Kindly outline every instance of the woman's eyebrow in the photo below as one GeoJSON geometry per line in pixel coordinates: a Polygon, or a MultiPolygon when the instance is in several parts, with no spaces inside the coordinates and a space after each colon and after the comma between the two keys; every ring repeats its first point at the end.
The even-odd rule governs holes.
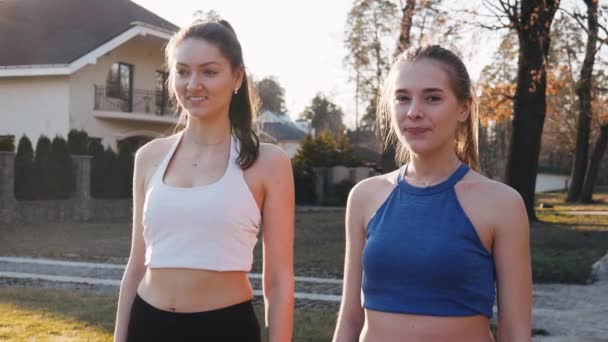
{"type": "MultiPolygon", "coordinates": [[[[219,63],[214,61],[212,61],[208,62],[202,63],[198,65],[199,67],[204,66],[212,65],[213,64],[218,64],[219,66],[219,63]]],[[[175,63],[179,66],[190,66],[187,63],[179,62],[175,63]]]]}
{"type": "MultiPolygon", "coordinates": [[[[426,88],[422,89],[423,94],[424,93],[435,92],[443,92],[443,89],[439,88],[426,88]]],[[[397,94],[402,93],[407,94],[411,92],[407,89],[403,88],[399,88],[395,90],[396,95],[397,94]]]]}

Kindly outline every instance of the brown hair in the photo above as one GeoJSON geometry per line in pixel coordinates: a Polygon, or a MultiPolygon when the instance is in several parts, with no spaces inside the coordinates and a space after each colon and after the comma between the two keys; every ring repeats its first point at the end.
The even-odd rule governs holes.
{"type": "Polygon", "coordinates": [[[396,73],[396,65],[401,62],[412,63],[424,59],[430,59],[442,64],[450,80],[452,90],[460,102],[470,101],[470,112],[465,123],[461,124],[457,131],[455,140],[457,157],[476,171],[481,172],[478,153],[478,110],[477,101],[474,89],[465,65],[459,57],[449,50],[437,45],[428,45],[409,48],[397,56],[386,79],[384,89],[378,103],[377,110],[376,127],[382,139],[384,148],[396,144],[396,161],[401,164],[406,162],[409,158],[409,153],[405,147],[399,143],[391,121],[390,105],[392,88],[391,83],[396,73]]]}
{"type": "MultiPolygon", "coordinates": [[[[177,104],[174,83],[174,77],[175,51],[180,43],[189,38],[200,39],[213,44],[219,49],[223,56],[229,60],[232,70],[242,67],[244,71],[243,81],[237,93],[233,95],[229,109],[229,118],[232,132],[241,142],[237,163],[243,169],[249,168],[257,159],[259,155],[259,140],[253,128],[253,123],[257,109],[254,92],[250,87],[244,67],[242,49],[235,32],[231,25],[226,20],[214,20],[210,21],[197,21],[177,32],[170,40],[165,49],[165,57],[169,74],[168,81],[170,98],[177,104]]],[[[184,124],[187,117],[186,112],[182,109],[177,127],[184,124]]]]}

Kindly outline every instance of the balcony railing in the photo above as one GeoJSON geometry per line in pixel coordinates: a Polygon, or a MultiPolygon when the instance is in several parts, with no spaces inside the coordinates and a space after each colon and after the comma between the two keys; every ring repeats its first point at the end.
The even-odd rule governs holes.
{"type": "Polygon", "coordinates": [[[95,85],[95,98],[94,109],[101,111],[108,111],[130,113],[147,113],[162,116],[169,115],[173,115],[175,112],[168,98],[160,92],[152,90],[133,89],[132,96],[112,96],[114,92],[108,91],[108,87],[95,85]]]}

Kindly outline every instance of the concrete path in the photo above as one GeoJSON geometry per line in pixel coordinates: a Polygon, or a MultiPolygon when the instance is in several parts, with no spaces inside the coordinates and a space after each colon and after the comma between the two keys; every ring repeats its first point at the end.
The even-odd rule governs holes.
{"type": "MultiPolygon", "coordinates": [[[[533,301],[533,327],[548,331],[550,336],[533,338],[534,342],[608,342],[608,282],[604,281],[591,285],[538,284],[534,286],[533,301]]],[[[69,284],[88,284],[92,290],[99,290],[117,293],[125,265],[62,261],[58,260],[0,257],[0,280],[24,281],[31,286],[65,287],[69,284]]],[[[297,276],[296,281],[296,307],[303,307],[337,311],[340,300],[342,280],[336,279],[297,276]]],[[[257,297],[261,296],[261,274],[251,273],[250,278],[257,297]]],[[[4,283],[0,281],[0,286],[4,283]]]]}
{"type": "Polygon", "coordinates": [[[587,216],[592,215],[590,216],[597,215],[608,215],[608,211],[565,211],[562,213],[572,215],[583,215],[587,216]]]}
{"type": "MultiPolygon", "coordinates": [[[[66,261],[43,259],[8,257],[0,257],[0,277],[20,279],[28,279],[59,282],[78,283],[93,285],[108,285],[118,287],[124,271],[125,265],[66,261]]],[[[340,303],[342,280],[322,278],[297,276],[296,281],[296,288],[295,299],[302,299],[326,301],[340,303]]],[[[251,273],[250,278],[256,296],[262,296],[261,286],[262,275],[257,273],[251,273]]]]}

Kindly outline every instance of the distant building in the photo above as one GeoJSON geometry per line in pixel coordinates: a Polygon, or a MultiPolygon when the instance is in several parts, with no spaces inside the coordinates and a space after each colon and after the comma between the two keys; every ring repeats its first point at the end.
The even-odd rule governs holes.
{"type": "Polygon", "coordinates": [[[258,116],[256,122],[259,137],[261,141],[275,144],[283,148],[291,158],[294,156],[299,148],[302,140],[305,138],[306,134],[311,133],[310,124],[304,120],[292,121],[287,114],[277,114],[269,111],[265,111],[258,116]]]}
{"type": "Polygon", "coordinates": [[[91,137],[100,139],[104,144],[114,147],[121,139],[132,139],[138,144],[166,133],[177,122],[168,100],[166,85],[167,72],[164,68],[163,48],[178,27],[155,14],[128,0],[83,1],[79,0],[0,0],[0,45],[2,49],[0,56],[0,134],[13,134],[17,140],[25,133],[35,144],[41,133],[50,137],[57,135],[66,136],[71,129],[84,129],[91,137]]]}

